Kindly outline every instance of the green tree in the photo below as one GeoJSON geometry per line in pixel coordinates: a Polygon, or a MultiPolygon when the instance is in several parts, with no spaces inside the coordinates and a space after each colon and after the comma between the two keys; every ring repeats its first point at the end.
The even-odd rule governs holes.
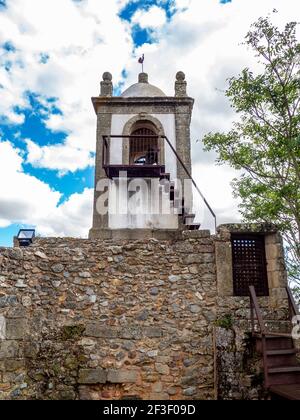
{"type": "Polygon", "coordinates": [[[297,41],[296,34],[297,22],[287,23],[283,31],[273,25],[269,17],[261,18],[253,24],[245,39],[245,45],[254,51],[258,61],[258,69],[255,73],[248,68],[243,69],[239,76],[229,79],[229,86],[225,94],[239,117],[228,133],[210,133],[204,137],[205,150],[216,150],[219,164],[229,163],[232,167],[240,171],[241,176],[233,181],[234,195],[241,198],[240,211],[245,221],[258,222],[272,222],[278,226],[284,237],[287,249],[289,272],[290,278],[300,286],[300,93],[300,45],[297,41]]]}

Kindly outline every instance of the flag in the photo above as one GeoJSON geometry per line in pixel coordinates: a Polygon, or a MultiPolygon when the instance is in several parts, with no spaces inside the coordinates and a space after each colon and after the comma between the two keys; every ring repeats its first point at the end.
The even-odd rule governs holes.
{"type": "Polygon", "coordinates": [[[143,53],[142,58],[141,56],[138,61],[141,65],[142,64],[144,63],[144,55],[143,53]]]}

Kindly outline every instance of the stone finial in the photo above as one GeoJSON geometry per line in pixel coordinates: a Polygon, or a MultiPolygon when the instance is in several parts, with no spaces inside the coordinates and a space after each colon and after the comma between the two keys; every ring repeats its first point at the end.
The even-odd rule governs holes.
{"type": "Polygon", "coordinates": [[[180,71],[176,74],[175,91],[175,96],[178,97],[186,97],[187,95],[187,83],[185,79],[185,74],[181,71],[180,71]]]}
{"type": "Polygon", "coordinates": [[[177,72],[176,76],[176,80],[180,82],[186,81],[185,80],[185,73],[181,71],[180,71],[178,72],[177,72]]]}
{"type": "Polygon", "coordinates": [[[110,72],[105,72],[103,75],[103,81],[110,82],[112,81],[112,76],[110,72]]]}
{"type": "Polygon", "coordinates": [[[149,83],[148,80],[148,74],[146,73],[140,73],[139,75],[138,82],[141,83],[149,83]]]}
{"type": "Polygon", "coordinates": [[[106,71],[103,75],[103,81],[101,81],[101,89],[100,96],[107,97],[111,97],[113,93],[113,88],[112,77],[111,73],[107,72],[106,71]]]}

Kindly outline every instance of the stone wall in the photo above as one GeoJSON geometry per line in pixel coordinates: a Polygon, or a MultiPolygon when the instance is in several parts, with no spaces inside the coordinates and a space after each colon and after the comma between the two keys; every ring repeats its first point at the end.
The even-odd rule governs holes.
{"type": "MultiPolygon", "coordinates": [[[[250,298],[233,296],[232,263],[230,234],[235,229],[242,229],[238,227],[222,226],[215,237],[207,231],[193,232],[180,232],[176,235],[162,235],[156,239],[146,236],[142,239],[127,239],[121,236],[103,240],[55,239],[37,239],[30,248],[0,248],[0,399],[182,399],[262,399],[267,397],[263,388],[262,360],[260,355],[255,354],[250,336],[250,298]]],[[[275,230],[260,232],[265,234],[270,296],[258,298],[268,330],[290,331],[282,242],[275,230]]],[[[256,231],[254,226],[244,226],[246,232],[256,231]]]]}
{"type": "Polygon", "coordinates": [[[213,333],[216,316],[216,277],[214,243],[208,232],[185,232],[182,238],[174,241],[147,239],[138,241],[118,240],[97,241],[73,239],[37,239],[31,248],[0,248],[0,399],[123,399],[130,398],[153,399],[211,399],[215,397],[213,333]]]}

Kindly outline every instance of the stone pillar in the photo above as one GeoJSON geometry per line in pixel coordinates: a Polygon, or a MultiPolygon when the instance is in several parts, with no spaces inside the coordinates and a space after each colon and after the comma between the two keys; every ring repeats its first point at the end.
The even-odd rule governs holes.
{"type": "Polygon", "coordinates": [[[175,89],[175,97],[187,97],[187,83],[185,80],[185,75],[182,71],[178,72],[176,76],[175,89]]]}
{"type": "Polygon", "coordinates": [[[230,238],[227,240],[221,239],[220,236],[217,236],[215,242],[216,261],[217,275],[217,284],[218,296],[223,297],[227,296],[231,298],[234,294],[234,291],[232,275],[233,270],[232,263],[232,251],[230,238]]]}
{"type": "Polygon", "coordinates": [[[93,227],[90,231],[89,237],[92,238],[97,237],[96,231],[108,229],[109,223],[109,219],[108,214],[104,215],[99,214],[97,210],[97,202],[100,196],[103,192],[97,190],[97,184],[102,180],[107,178],[103,165],[102,159],[103,157],[103,135],[111,135],[111,126],[112,116],[107,108],[103,108],[97,117],[97,137],[96,154],[95,177],[94,207],[93,214],[93,227]]]}
{"type": "Polygon", "coordinates": [[[140,73],[139,76],[138,81],[139,83],[143,83],[148,84],[149,82],[149,78],[147,73],[140,73]]]}
{"type": "MultiPolygon", "coordinates": [[[[190,174],[192,172],[191,155],[190,126],[191,122],[192,107],[187,104],[182,104],[178,101],[176,105],[175,119],[176,129],[176,149],[178,154],[184,163],[190,174]]],[[[184,187],[184,195],[187,210],[192,210],[193,204],[192,184],[185,182],[184,186],[184,181],[188,179],[188,175],[180,163],[181,162],[177,162],[177,168],[178,178],[181,180],[184,187]]],[[[187,92],[187,83],[185,80],[185,75],[183,72],[179,71],[176,76],[175,89],[175,97],[179,99],[188,97],[187,92]]]]}
{"type": "MultiPolygon", "coordinates": [[[[108,214],[102,215],[97,211],[97,202],[103,191],[97,191],[97,186],[100,180],[107,179],[105,171],[103,167],[103,136],[105,135],[109,136],[111,133],[111,123],[112,117],[111,112],[104,101],[102,105],[97,111],[97,136],[96,153],[95,176],[94,208],[93,213],[93,227],[90,231],[89,236],[91,238],[97,238],[97,231],[108,229],[109,220],[108,219],[108,214]]],[[[103,75],[103,81],[101,81],[101,86],[100,97],[107,98],[111,98],[113,94],[112,74],[106,71],[103,75]]]]}
{"type": "MultiPolygon", "coordinates": [[[[190,128],[191,116],[191,107],[185,104],[184,105],[178,104],[176,107],[175,119],[176,135],[176,150],[179,156],[190,174],[192,173],[191,154],[190,128]]],[[[188,176],[185,170],[179,161],[177,161],[177,169],[178,179],[181,180],[184,191],[185,203],[189,203],[189,208],[192,209],[193,202],[192,195],[192,186],[191,182],[185,182],[188,180],[188,176]]]]}
{"type": "Polygon", "coordinates": [[[280,234],[276,233],[272,233],[265,236],[266,255],[267,263],[267,269],[268,279],[270,294],[270,302],[272,307],[277,308],[286,308],[287,303],[287,299],[286,288],[288,284],[288,280],[287,275],[284,257],[284,251],[282,238],[280,234]]]}
{"type": "Polygon", "coordinates": [[[113,94],[113,90],[112,77],[111,73],[107,72],[106,71],[103,75],[103,81],[101,81],[101,87],[100,96],[107,97],[111,97],[113,94]]]}

